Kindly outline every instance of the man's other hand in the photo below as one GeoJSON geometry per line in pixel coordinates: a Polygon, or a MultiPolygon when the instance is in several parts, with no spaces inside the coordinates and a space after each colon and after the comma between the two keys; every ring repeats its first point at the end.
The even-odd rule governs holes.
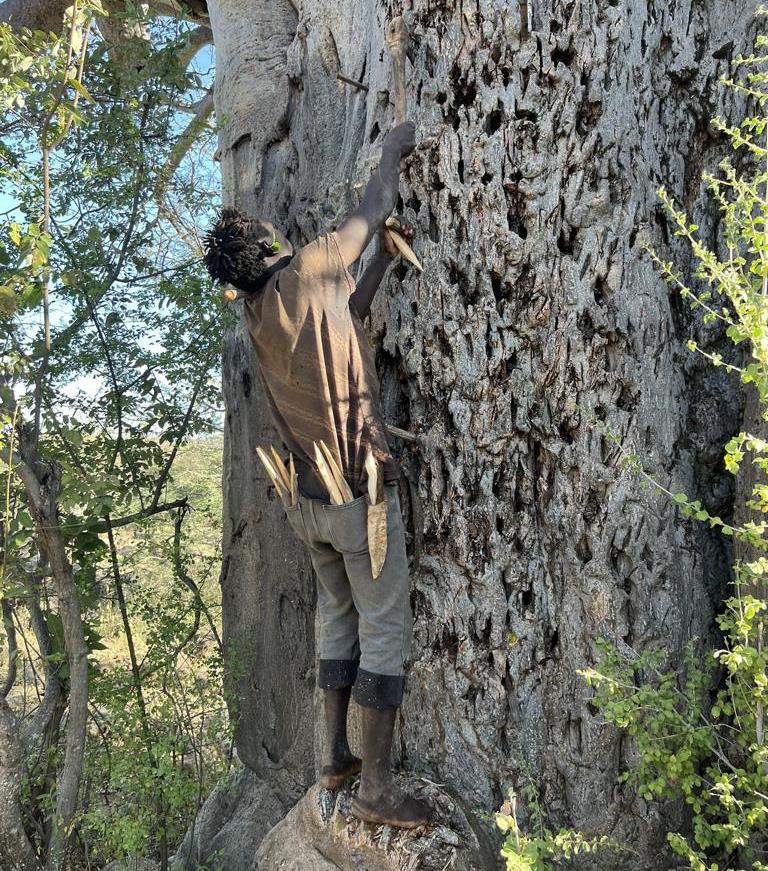
{"type": "Polygon", "coordinates": [[[400,124],[391,129],[386,136],[383,144],[383,148],[394,150],[397,155],[401,158],[406,156],[414,150],[415,146],[415,124],[409,121],[400,124]]]}
{"type": "Polygon", "coordinates": [[[382,226],[379,231],[379,252],[392,259],[400,253],[394,242],[393,242],[388,230],[392,229],[399,233],[404,239],[410,245],[414,237],[415,231],[413,226],[399,218],[393,218],[395,223],[392,227],[382,226]]]}

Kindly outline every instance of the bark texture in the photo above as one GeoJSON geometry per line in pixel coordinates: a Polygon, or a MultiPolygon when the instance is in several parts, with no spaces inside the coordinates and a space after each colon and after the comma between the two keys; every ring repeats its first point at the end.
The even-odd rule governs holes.
{"type": "MultiPolygon", "coordinates": [[[[595,663],[600,634],[637,650],[661,643],[675,665],[689,637],[709,645],[731,558],[721,536],[677,519],[674,507],[620,472],[618,449],[589,422],[588,407],[671,488],[701,499],[711,511],[727,515],[733,491],[720,462],[722,442],[739,427],[739,385],[691,357],[682,344],[692,332],[702,346],[722,341],[712,326],[703,328],[658,278],[640,248],[645,239],[681,260],[654,192],[662,182],[693,216],[711,245],[719,244],[714,208],[701,191],[700,172],[715,165],[721,146],[709,129],[710,116],[740,111],[717,83],[735,54],[750,47],[754,3],[676,0],[640,4],[622,0],[531,0],[514,3],[414,0],[406,16],[414,45],[408,72],[409,111],[421,140],[400,186],[404,213],[420,232],[413,248],[426,267],[422,275],[397,265],[375,303],[371,322],[388,421],[419,435],[418,443],[393,442],[404,463],[403,497],[413,559],[414,657],[397,745],[400,762],[449,787],[477,811],[494,811],[510,788],[532,780],[552,826],[569,825],[629,842],[638,856],[620,861],[626,869],[672,868],[663,832],[685,825],[682,808],[647,803],[615,784],[618,771],[630,760],[632,746],[602,720],[576,670],[595,663]]],[[[225,199],[279,223],[298,245],[333,227],[357,201],[355,184],[365,182],[393,118],[384,27],[395,9],[384,3],[211,0],[209,8],[217,55],[217,105],[225,199]],[[340,82],[338,73],[366,83],[367,93],[340,82]]],[[[267,784],[278,768],[308,786],[313,774],[313,586],[311,571],[253,455],[256,445],[274,441],[243,327],[227,336],[223,366],[226,399],[223,599],[232,699],[241,717],[236,739],[239,757],[267,784]]],[[[605,856],[578,866],[613,868],[617,857],[605,856]]]]}
{"type": "Polygon", "coordinates": [[[19,736],[19,724],[5,698],[0,698],[0,857],[9,871],[40,871],[41,867],[33,847],[25,831],[20,799],[24,774],[24,749],[19,736]]]}

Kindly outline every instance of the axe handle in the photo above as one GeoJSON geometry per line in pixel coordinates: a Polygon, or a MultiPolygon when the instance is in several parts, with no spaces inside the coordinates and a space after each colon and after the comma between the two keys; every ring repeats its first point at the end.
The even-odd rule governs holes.
{"type": "Polygon", "coordinates": [[[408,31],[403,18],[399,16],[391,20],[387,30],[386,41],[391,54],[392,66],[392,91],[395,110],[395,123],[399,124],[405,122],[407,113],[406,92],[406,59],[408,48],[408,31]]]}

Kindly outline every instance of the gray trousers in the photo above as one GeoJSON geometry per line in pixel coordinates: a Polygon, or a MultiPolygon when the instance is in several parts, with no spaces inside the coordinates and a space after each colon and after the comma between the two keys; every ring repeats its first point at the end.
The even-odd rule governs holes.
{"type": "Polygon", "coordinates": [[[384,565],[377,579],[372,578],[368,546],[366,497],[362,496],[349,503],[334,505],[299,494],[298,503],[285,509],[291,527],[308,548],[317,581],[317,599],[319,615],[319,653],[318,686],[327,690],[352,686],[352,696],[360,704],[378,708],[400,704],[403,696],[405,666],[410,650],[412,622],[409,594],[410,585],[398,483],[386,483],[388,548],[384,565]]]}

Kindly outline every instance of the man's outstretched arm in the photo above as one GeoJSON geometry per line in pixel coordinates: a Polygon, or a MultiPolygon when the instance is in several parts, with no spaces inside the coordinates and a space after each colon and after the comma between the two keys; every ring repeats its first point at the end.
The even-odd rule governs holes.
{"type": "Polygon", "coordinates": [[[406,122],[393,128],[386,136],[382,148],[380,164],[367,184],[360,204],[344,221],[336,231],[343,261],[347,267],[356,261],[365,249],[373,236],[382,226],[394,209],[397,201],[401,159],[410,153],[415,146],[415,128],[413,122],[406,122]]]}
{"type": "MultiPolygon", "coordinates": [[[[367,316],[376,292],[387,269],[399,252],[383,226],[379,231],[378,250],[367,266],[362,276],[357,282],[356,291],[350,296],[349,304],[362,320],[367,316]]],[[[395,228],[409,244],[415,234],[412,226],[398,219],[395,228]]]]}

